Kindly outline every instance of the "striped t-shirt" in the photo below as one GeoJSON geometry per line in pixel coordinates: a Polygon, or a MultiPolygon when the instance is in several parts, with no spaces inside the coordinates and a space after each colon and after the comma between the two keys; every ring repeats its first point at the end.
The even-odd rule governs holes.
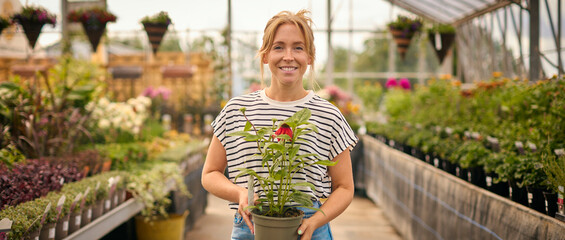
{"type": "MultiPolygon", "coordinates": [[[[232,98],[222,110],[212,124],[215,136],[219,139],[226,151],[227,159],[228,178],[233,182],[239,173],[238,168],[253,168],[258,174],[267,175],[267,171],[261,167],[261,156],[251,156],[258,153],[257,143],[245,141],[243,137],[225,136],[229,133],[243,131],[247,121],[239,109],[246,107],[245,115],[257,129],[261,127],[272,126],[272,118],[282,122],[301,109],[308,108],[311,112],[310,122],[318,127],[318,133],[314,132],[301,136],[307,142],[297,142],[301,145],[298,154],[316,153],[323,159],[331,160],[346,149],[353,149],[358,139],[340,111],[334,105],[310,91],[307,96],[299,100],[288,102],[279,102],[267,97],[263,89],[252,93],[232,98]]],[[[331,192],[331,182],[326,166],[316,165],[305,168],[294,176],[293,182],[302,182],[306,181],[315,185],[315,191],[306,187],[298,189],[312,196],[313,200],[317,200],[328,197],[331,192]]],[[[236,184],[247,189],[248,176],[238,177],[236,184]]],[[[263,197],[260,186],[256,183],[254,192],[263,197]]],[[[238,203],[229,203],[232,209],[238,209],[238,203]]]]}

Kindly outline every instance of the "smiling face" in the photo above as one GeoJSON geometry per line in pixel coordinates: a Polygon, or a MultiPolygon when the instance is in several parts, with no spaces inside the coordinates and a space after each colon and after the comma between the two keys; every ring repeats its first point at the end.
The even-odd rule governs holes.
{"type": "Polygon", "coordinates": [[[263,63],[268,64],[272,74],[272,85],[279,85],[280,87],[291,88],[298,87],[302,88],[302,78],[308,67],[312,62],[312,58],[307,54],[305,40],[302,33],[296,25],[287,22],[286,24],[280,25],[276,31],[271,48],[266,53],[263,58],[263,63]]]}

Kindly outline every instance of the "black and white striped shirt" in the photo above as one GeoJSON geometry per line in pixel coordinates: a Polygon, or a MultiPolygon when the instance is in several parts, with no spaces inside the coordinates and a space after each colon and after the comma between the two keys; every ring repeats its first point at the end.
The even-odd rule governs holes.
{"type": "MultiPolygon", "coordinates": [[[[300,100],[288,102],[279,102],[267,97],[263,89],[252,93],[232,98],[212,123],[214,134],[219,139],[226,151],[227,159],[228,178],[233,182],[239,172],[236,168],[253,168],[257,173],[266,175],[267,171],[261,168],[261,157],[251,155],[258,153],[257,144],[253,142],[247,142],[241,137],[226,136],[225,134],[243,130],[246,124],[246,120],[239,109],[245,107],[245,113],[248,118],[257,128],[271,126],[273,118],[281,121],[285,120],[296,112],[304,108],[311,109],[310,122],[316,125],[319,131],[302,136],[307,142],[300,142],[300,149],[298,154],[314,153],[319,155],[323,159],[331,160],[343,151],[354,147],[358,139],[340,111],[334,105],[310,91],[308,95],[300,100]]],[[[298,182],[310,181],[315,187],[315,192],[306,187],[299,189],[310,195],[316,200],[328,197],[331,192],[331,182],[326,166],[314,165],[296,174],[293,181],[298,182]]],[[[237,178],[236,184],[246,188],[248,176],[237,178]]],[[[255,192],[263,197],[258,183],[255,187],[255,192]]],[[[238,209],[238,203],[229,203],[232,209],[238,209]]]]}

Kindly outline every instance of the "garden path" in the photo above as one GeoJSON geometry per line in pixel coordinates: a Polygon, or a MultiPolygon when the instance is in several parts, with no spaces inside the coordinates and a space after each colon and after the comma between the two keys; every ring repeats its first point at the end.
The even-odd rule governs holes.
{"type": "MultiPolygon", "coordinates": [[[[334,239],[339,240],[348,240],[352,239],[361,240],[384,239],[391,240],[402,240],[402,237],[397,233],[379,207],[369,199],[356,196],[351,204],[345,212],[331,222],[331,226],[334,239]]],[[[214,196],[209,193],[208,200],[208,205],[204,215],[196,222],[192,230],[188,232],[185,238],[187,240],[226,240],[230,238],[234,212],[228,208],[227,202],[214,196]]]]}

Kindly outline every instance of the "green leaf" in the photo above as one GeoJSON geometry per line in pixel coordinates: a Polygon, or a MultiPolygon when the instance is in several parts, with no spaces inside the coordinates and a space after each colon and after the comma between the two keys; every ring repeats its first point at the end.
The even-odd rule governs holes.
{"type": "Polygon", "coordinates": [[[311,116],[311,111],[307,108],[303,108],[303,109],[295,113],[293,116],[299,123],[308,121],[311,116]]]}
{"type": "Polygon", "coordinates": [[[251,130],[252,126],[251,122],[247,121],[245,127],[244,126],[244,131],[248,131],[251,130]]]}
{"type": "Polygon", "coordinates": [[[277,171],[273,177],[274,179],[278,181],[279,180],[280,180],[286,175],[287,175],[288,172],[283,169],[281,169],[277,171]]]}
{"type": "Polygon", "coordinates": [[[294,158],[298,151],[300,147],[300,145],[297,145],[295,146],[289,150],[289,159],[294,159],[294,158]]]}
{"type": "Polygon", "coordinates": [[[248,141],[256,141],[261,138],[260,137],[260,136],[255,135],[251,135],[251,134],[247,136],[245,136],[245,140],[248,141]]]}
{"type": "Polygon", "coordinates": [[[245,136],[253,135],[245,131],[237,131],[239,132],[235,132],[226,134],[228,136],[242,136],[247,137],[245,136]]]}
{"type": "Polygon", "coordinates": [[[313,190],[315,190],[315,186],[311,183],[307,182],[300,182],[298,183],[292,183],[291,186],[292,187],[304,186],[308,187],[313,190]]]}
{"type": "Polygon", "coordinates": [[[316,162],[313,164],[328,166],[335,166],[337,163],[337,161],[323,160],[321,160],[316,162]]]}
{"type": "Polygon", "coordinates": [[[234,178],[234,182],[237,181],[238,178],[244,175],[253,175],[256,179],[260,180],[261,178],[254,170],[245,168],[237,168],[238,171],[240,171],[236,177],[234,178]]]}
{"type": "Polygon", "coordinates": [[[282,144],[274,143],[270,144],[266,147],[268,148],[272,148],[271,149],[279,151],[283,151],[285,148],[282,144]]]}
{"type": "Polygon", "coordinates": [[[309,195],[300,191],[294,191],[291,195],[291,199],[295,202],[300,204],[301,205],[310,207],[313,206],[313,203],[309,195]]]}

